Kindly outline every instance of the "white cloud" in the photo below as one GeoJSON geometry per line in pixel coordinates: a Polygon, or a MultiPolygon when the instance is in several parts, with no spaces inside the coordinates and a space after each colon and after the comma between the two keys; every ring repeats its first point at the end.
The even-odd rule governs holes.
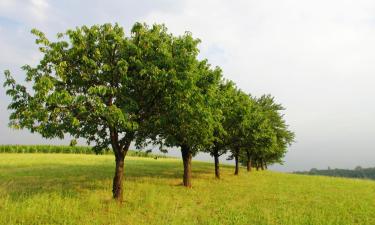
{"type": "Polygon", "coordinates": [[[2,18],[6,18],[11,21],[15,21],[19,23],[27,24],[27,25],[45,22],[48,17],[49,9],[49,5],[47,0],[0,0],[0,15],[2,18]]]}
{"type": "Polygon", "coordinates": [[[37,20],[44,21],[47,17],[47,15],[46,14],[48,10],[48,6],[49,6],[46,0],[31,0],[31,2],[30,11],[34,18],[39,19],[37,20]]]}

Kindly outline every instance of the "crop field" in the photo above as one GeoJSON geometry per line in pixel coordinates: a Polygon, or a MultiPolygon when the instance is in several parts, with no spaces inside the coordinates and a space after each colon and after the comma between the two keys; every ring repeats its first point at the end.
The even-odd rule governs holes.
{"type": "Polygon", "coordinates": [[[253,171],[249,174],[242,167],[239,176],[233,176],[233,166],[222,166],[222,180],[215,180],[213,164],[209,163],[193,161],[193,188],[188,188],[181,186],[181,177],[183,172],[182,161],[178,159],[127,157],[125,163],[124,201],[121,205],[112,199],[111,193],[114,164],[114,155],[61,154],[42,154],[38,153],[28,154],[0,153],[0,224],[136,224],[282,224],[339,224],[375,224],[375,181],[288,174],[269,171],[253,171]]]}
{"type": "MultiPolygon", "coordinates": [[[[86,146],[75,146],[53,145],[0,145],[0,153],[61,153],[84,154],[96,154],[92,147],[86,146]]],[[[148,152],[136,150],[130,150],[127,152],[127,156],[145,157],[158,158],[165,158],[166,156],[162,154],[153,154],[148,152]]],[[[108,154],[113,155],[113,151],[109,149],[105,149],[97,154],[108,154]]]]}

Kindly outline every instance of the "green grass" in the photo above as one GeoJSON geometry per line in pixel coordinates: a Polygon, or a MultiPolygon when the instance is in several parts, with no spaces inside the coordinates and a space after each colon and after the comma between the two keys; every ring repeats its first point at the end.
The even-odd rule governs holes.
{"type": "Polygon", "coordinates": [[[214,180],[212,164],[193,161],[193,189],[188,189],[181,186],[182,163],[179,159],[126,158],[124,204],[119,205],[111,199],[111,186],[114,169],[114,159],[112,155],[50,154],[12,154],[2,153],[0,157],[0,224],[135,224],[258,224],[289,224],[293,225],[312,224],[375,224],[375,182],[372,181],[288,174],[266,171],[255,171],[249,174],[243,169],[238,177],[232,176],[233,169],[230,165],[222,168],[222,181],[214,180]]]}

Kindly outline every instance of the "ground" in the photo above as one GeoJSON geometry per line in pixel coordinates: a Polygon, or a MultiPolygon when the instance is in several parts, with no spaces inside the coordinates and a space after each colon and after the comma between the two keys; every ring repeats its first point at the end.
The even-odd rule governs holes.
{"type": "Polygon", "coordinates": [[[222,180],[216,180],[214,176],[214,166],[210,163],[193,161],[193,188],[189,189],[181,186],[182,176],[182,162],[178,159],[160,159],[127,157],[125,164],[124,202],[121,206],[111,199],[111,188],[114,171],[114,156],[110,155],[46,154],[4,154],[0,155],[0,224],[135,224],[245,224],[288,224],[292,225],[313,224],[375,224],[375,182],[373,181],[288,174],[269,171],[256,171],[248,173],[242,168],[238,177],[233,175],[234,169],[231,165],[222,167],[222,180]]]}

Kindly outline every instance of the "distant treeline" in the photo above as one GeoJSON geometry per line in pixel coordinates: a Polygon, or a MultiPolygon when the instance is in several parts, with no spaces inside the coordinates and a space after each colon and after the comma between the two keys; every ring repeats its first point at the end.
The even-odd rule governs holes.
{"type": "Polygon", "coordinates": [[[352,170],[348,169],[331,169],[329,168],[325,170],[319,170],[314,168],[309,171],[301,171],[293,172],[297,174],[316,175],[330,176],[337,177],[358,178],[361,179],[371,179],[375,180],[375,167],[373,168],[363,168],[359,166],[352,170]]]}
{"type": "MultiPolygon", "coordinates": [[[[84,154],[113,154],[113,151],[109,149],[105,151],[97,152],[90,146],[75,146],[53,145],[0,145],[0,153],[61,153],[84,154]]],[[[162,158],[166,158],[166,155],[153,154],[148,151],[129,150],[127,154],[129,156],[143,157],[162,158]]]]}

